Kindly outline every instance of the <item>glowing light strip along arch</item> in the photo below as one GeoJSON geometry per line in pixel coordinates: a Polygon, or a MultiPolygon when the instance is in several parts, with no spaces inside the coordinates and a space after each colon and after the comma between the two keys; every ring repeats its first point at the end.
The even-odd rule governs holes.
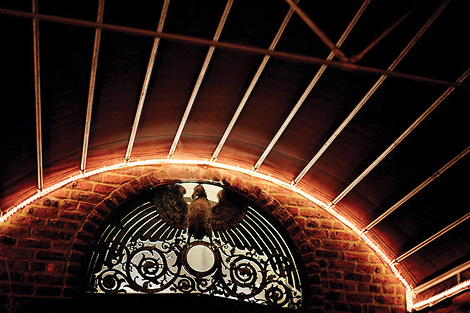
{"type": "Polygon", "coordinates": [[[125,162],[78,174],[44,189],[40,190],[34,195],[24,201],[13,207],[0,217],[0,223],[7,221],[12,215],[43,196],[77,180],[93,176],[101,173],[128,167],[151,165],[166,164],[195,165],[205,165],[237,172],[249,175],[264,180],[269,181],[277,185],[293,191],[311,201],[325,210],[351,229],[373,249],[384,261],[390,268],[406,289],[407,310],[423,308],[443,299],[451,296],[462,290],[470,288],[470,280],[462,283],[429,299],[416,303],[413,302],[414,295],[412,287],[401,274],[389,256],[353,223],[348,220],[334,209],[332,205],[328,205],[297,187],[289,183],[255,171],[225,164],[213,161],[203,160],[155,159],[150,160],[129,162],[125,162]]]}

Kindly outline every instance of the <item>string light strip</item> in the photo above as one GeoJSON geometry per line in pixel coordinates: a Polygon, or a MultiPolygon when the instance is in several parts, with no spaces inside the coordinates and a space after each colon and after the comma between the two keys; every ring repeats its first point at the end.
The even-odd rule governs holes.
{"type": "Polygon", "coordinates": [[[401,274],[392,260],[367,234],[362,232],[356,225],[348,220],[334,209],[333,203],[328,205],[292,184],[255,171],[221,163],[215,161],[203,160],[162,159],[153,159],[151,160],[124,162],[109,166],[105,166],[99,169],[80,173],[44,189],[36,191],[38,192],[26,200],[13,207],[0,217],[0,223],[6,222],[12,215],[45,195],[50,193],[72,182],[106,172],[129,167],[153,165],[166,164],[193,165],[205,165],[246,174],[250,176],[271,182],[277,185],[293,191],[309,200],[325,210],[337,219],[350,228],[378,254],[389,267],[397,278],[404,286],[406,290],[406,301],[408,310],[419,309],[429,306],[443,299],[451,296],[465,289],[470,288],[470,280],[464,282],[456,286],[430,298],[417,303],[412,303],[415,296],[412,287],[401,274]]]}

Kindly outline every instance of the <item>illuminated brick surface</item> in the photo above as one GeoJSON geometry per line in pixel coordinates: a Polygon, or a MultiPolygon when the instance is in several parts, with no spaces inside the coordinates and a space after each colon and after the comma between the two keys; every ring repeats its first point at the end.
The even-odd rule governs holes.
{"type": "Polygon", "coordinates": [[[0,300],[4,308],[17,309],[28,299],[45,297],[60,298],[72,298],[79,293],[80,273],[88,244],[100,225],[112,211],[127,199],[151,187],[179,181],[221,182],[227,187],[237,191],[258,203],[280,221],[293,240],[305,266],[308,279],[308,300],[312,312],[405,312],[405,290],[403,286],[377,254],[352,231],[321,208],[292,191],[247,175],[204,166],[161,165],[129,168],[103,173],[73,182],[43,197],[27,206],[0,225],[0,300]]]}

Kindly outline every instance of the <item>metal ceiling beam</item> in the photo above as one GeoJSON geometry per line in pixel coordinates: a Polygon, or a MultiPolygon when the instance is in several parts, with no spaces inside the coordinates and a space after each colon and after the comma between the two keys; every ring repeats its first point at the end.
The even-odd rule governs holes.
{"type": "Polygon", "coordinates": [[[285,0],[290,6],[299,16],[307,25],[319,38],[332,52],[332,53],[342,61],[350,61],[345,55],[339,48],[339,46],[335,45],[328,37],[310,18],[294,1],[290,0],[285,0]]]}
{"type": "Polygon", "coordinates": [[[129,34],[137,36],[156,37],[173,41],[196,45],[206,46],[252,54],[263,55],[267,55],[285,60],[305,63],[310,64],[323,64],[343,70],[391,76],[400,79],[420,82],[445,86],[450,86],[461,89],[470,90],[470,86],[461,85],[452,82],[415,75],[353,64],[346,62],[330,61],[321,58],[293,53],[277,51],[250,46],[225,42],[216,42],[204,38],[160,32],[137,28],[103,23],[99,23],[90,21],[49,15],[0,8],[0,14],[47,21],[81,27],[94,28],[116,32],[129,34]]]}
{"type": "Polygon", "coordinates": [[[417,294],[421,293],[437,285],[442,282],[459,274],[465,271],[470,268],[470,261],[468,261],[464,263],[441,275],[429,281],[414,288],[413,291],[416,295],[417,294]]]}
{"type": "MultiPolygon", "coordinates": [[[[361,100],[357,105],[319,150],[306,166],[292,182],[293,185],[297,185],[298,183],[318,160],[349,123],[358,112],[386,79],[389,75],[383,74],[361,100]]],[[[396,67],[429,27],[444,9],[450,0],[446,0],[423,26],[414,37],[401,52],[399,55],[388,68],[388,70],[391,74],[396,67]]]]}
{"type": "MultiPolygon", "coordinates": [[[[36,129],[36,146],[37,168],[37,189],[42,190],[44,186],[43,177],[44,176],[43,169],[43,156],[42,133],[41,89],[40,59],[39,29],[39,21],[36,17],[33,20],[33,40],[34,76],[35,98],[35,107],[36,129]]],[[[38,0],[33,0],[32,5],[33,13],[37,13],[38,9],[38,0]]]]}
{"type": "Polygon", "coordinates": [[[458,155],[432,175],[422,183],[414,189],[404,197],[392,206],[385,212],[373,221],[362,230],[362,234],[370,230],[398,208],[430,183],[437,178],[448,169],[467,154],[470,150],[470,145],[458,155]]]}
{"type": "MultiPolygon", "coordinates": [[[[216,160],[234,126],[245,105],[260,77],[266,65],[270,58],[270,55],[265,55],[252,80],[237,108],[233,116],[212,155],[211,160],[214,161],[216,160]]],[[[268,49],[270,51],[274,50],[288,23],[293,13],[293,9],[291,8],[286,15],[282,23],[268,49]]]]}
{"type": "Polygon", "coordinates": [[[430,237],[411,249],[395,259],[392,263],[399,263],[422,248],[443,235],[449,231],[453,229],[464,222],[470,218],[470,212],[465,215],[456,221],[449,225],[430,237]]]}
{"type": "MultiPolygon", "coordinates": [[[[87,108],[86,114],[84,134],[81,159],[80,170],[85,173],[86,167],[87,157],[92,115],[92,111],[94,96],[95,85],[99,51],[101,35],[101,29],[97,28],[96,27],[95,32],[94,45],[93,50],[91,71],[88,95],[87,108]]],[[[100,0],[98,5],[97,22],[101,24],[103,19],[104,5],[104,0],[100,0]]]]}
{"type": "MultiPolygon", "coordinates": [[[[178,128],[169,152],[168,157],[170,160],[174,154],[182,133],[195,100],[205,75],[207,69],[209,65],[215,49],[215,47],[211,45],[207,54],[195,85],[186,108],[181,121],[178,128]]],[[[220,21],[215,34],[212,41],[217,42],[219,38],[224,26],[232,5],[233,0],[229,0],[227,3],[220,21]]]]}
{"type": "MultiPolygon", "coordinates": [[[[304,92],[288,116],[267,147],[261,156],[258,160],[253,167],[253,171],[255,171],[259,168],[275,145],[287,127],[310,93],[313,88],[316,84],[328,66],[322,65],[304,92]]],[[[365,0],[363,4],[358,11],[336,44],[336,47],[341,47],[341,46],[354,27],[358,20],[365,10],[371,0],[365,0]]],[[[332,50],[326,59],[331,60],[334,58],[335,54],[332,50]]]]}
{"type": "MultiPolygon", "coordinates": [[[[138,127],[140,121],[141,115],[146,97],[150,80],[154,65],[156,56],[160,42],[160,38],[156,37],[154,40],[153,45],[146,72],[144,81],[139,100],[128,144],[125,156],[125,162],[129,162],[131,155],[138,127]]],[[[157,29],[158,32],[163,32],[163,27],[165,22],[170,0],[165,0],[163,5],[158,24],[157,29]]]]}
{"type": "MultiPolygon", "coordinates": [[[[359,175],[350,185],[333,200],[330,206],[334,206],[340,201],[371,171],[398,145],[429,115],[437,106],[441,103],[454,91],[455,87],[449,87],[425,112],[396,139],[380,156],[359,175]]],[[[470,68],[456,81],[459,83],[463,82],[463,81],[470,73],[470,68]]]]}

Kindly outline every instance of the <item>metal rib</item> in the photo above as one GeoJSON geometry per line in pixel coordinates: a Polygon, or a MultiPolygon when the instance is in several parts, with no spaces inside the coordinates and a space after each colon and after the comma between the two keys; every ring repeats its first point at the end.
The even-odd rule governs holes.
{"type": "Polygon", "coordinates": [[[126,242],[132,241],[136,241],[137,239],[141,239],[141,235],[145,232],[149,225],[153,225],[156,221],[160,220],[158,214],[154,211],[152,211],[144,216],[143,218],[137,221],[131,226],[126,234],[125,239],[126,237],[126,242]]]}
{"type": "MultiPolygon", "coordinates": [[[[218,157],[219,154],[236,122],[253,90],[263,71],[271,55],[265,55],[252,80],[249,86],[237,108],[223,135],[220,140],[211,158],[212,161],[215,161],[218,157]]],[[[286,15],[282,23],[268,49],[270,51],[274,51],[275,48],[290,19],[293,13],[293,9],[291,8],[286,15]]]]}
{"type": "MultiPolygon", "coordinates": [[[[372,164],[365,170],[339,195],[333,200],[330,206],[334,206],[342,199],[377,165],[400,143],[427,117],[436,107],[450,95],[455,88],[453,87],[449,87],[426,111],[393,142],[372,164]]],[[[461,83],[470,73],[470,68],[456,81],[461,83]]]]}
{"type": "Polygon", "coordinates": [[[467,154],[470,150],[470,146],[463,151],[449,162],[441,168],[417,187],[400,200],[372,222],[361,231],[364,233],[368,231],[375,226],[408,200],[425,187],[435,179],[439,177],[443,173],[453,165],[467,154]]]}
{"type": "MultiPolygon", "coordinates": [[[[250,219],[248,214],[247,214],[240,224],[239,223],[240,227],[242,227],[250,234],[257,234],[258,238],[256,238],[256,240],[253,238],[252,239],[257,250],[257,251],[261,252],[265,250],[267,251],[268,250],[265,244],[263,243],[267,240],[263,238],[264,232],[262,231],[260,232],[255,229],[253,223],[250,219]]],[[[252,237],[254,236],[252,235],[250,236],[252,237]]]]}
{"type": "Polygon", "coordinates": [[[433,241],[446,233],[459,225],[465,221],[470,218],[470,213],[468,213],[462,217],[435,234],[408,251],[395,259],[393,263],[398,263],[402,261],[419,250],[433,241]]]}
{"type": "MultiPolygon", "coordinates": [[[[33,35],[34,57],[34,69],[35,77],[34,75],[35,93],[35,107],[36,129],[36,143],[37,165],[37,189],[42,190],[44,186],[43,181],[43,157],[42,134],[41,90],[41,85],[40,80],[41,78],[40,71],[39,28],[39,21],[36,17],[33,20],[33,35]]],[[[37,0],[32,0],[33,13],[37,13],[37,4],[38,6],[37,0]]]]}
{"type": "MultiPolygon", "coordinates": [[[[328,65],[322,65],[304,92],[280,128],[267,147],[259,159],[253,167],[253,171],[255,171],[259,168],[266,158],[283,133],[312,90],[326,69],[328,65]]],[[[336,44],[337,47],[341,47],[341,46],[347,37],[370,2],[370,0],[365,0],[363,4],[340,38],[336,44]]],[[[335,55],[333,51],[331,51],[327,58],[329,61],[333,59],[335,55]]]]}
{"type": "Polygon", "coordinates": [[[120,236],[119,241],[123,243],[128,242],[131,237],[132,239],[134,233],[142,226],[141,224],[145,221],[147,221],[155,216],[155,212],[147,207],[143,210],[139,207],[140,213],[139,211],[136,215],[132,215],[130,219],[126,221],[126,223],[121,227],[119,232],[120,236]]]}
{"type": "MultiPolygon", "coordinates": [[[[168,224],[167,224],[162,220],[160,219],[155,225],[152,229],[152,231],[151,235],[148,235],[148,239],[150,240],[154,240],[155,241],[160,240],[160,235],[164,228],[166,228],[168,224]]],[[[151,232],[147,233],[150,234],[150,233],[151,232]]]]}
{"type": "Polygon", "coordinates": [[[250,239],[251,238],[247,238],[247,234],[243,231],[242,231],[241,227],[236,227],[232,228],[233,232],[237,235],[243,247],[247,249],[252,249],[253,247],[253,245],[250,239]]]}
{"type": "MultiPolygon", "coordinates": [[[[220,238],[222,241],[222,242],[226,243],[230,243],[230,238],[228,236],[225,231],[214,231],[220,238]]],[[[234,246],[233,243],[232,246],[234,246]]]]}
{"type": "Polygon", "coordinates": [[[178,230],[177,228],[169,227],[169,230],[163,235],[165,236],[160,239],[163,241],[168,241],[173,239],[174,237],[175,239],[175,234],[176,234],[178,230]]]}
{"type": "MultiPolygon", "coordinates": [[[[157,36],[154,40],[152,49],[144,81],[139,100],[137,109],[132,127],[127,149],[125,157],[125,161],[128,162],[130,159],[140,119],[150,80],[153,69],[156,56],[160,40],[157,36]]],[[[157,29],[158,32],[162,32],[166,17],[170,0],[165,0],[162,9],[157,29]]]]}
{"type": "Polygon", "coordinates": [[[162,220],[161,225],[158,229],[158,230],[153,233],[151,237],[151,240],[162,240],[163,236],[168,232],[168,230],[173,227],[167,224],[162,220]]]}
{"type": "Polygon", "coordinates": [[[151,240],[153,235],[164,223],[160,216],[158,214],[158,217],[153,225],[142,234],[141,238],[144,240],[148,239],[151,240]]]}
{"type": "Polygon", "coordinates": [[[470,261],[468,261],[464,263],[443,274],[420,285],[419,285],[413,289],[413,293],[417,294],[421,293],[435,286],[444,281],[465,271],[470,268],[470,261]]]}
{"type": "MultiPolygon", "coordinates": [[[[92,110],[93,105],[96,76],[100,43],[101,35],[101,29],[97,28],[95,30],[94,46],[93,49],[92,63],[88,95],[87,108],[85,124],[83,143],[81,160],[80,169],[83,173],[86,169],[86,166],[88,149],[90,130],[91,126],[92,110]]],[[[105,0],[100,0],[98,9],[97,18],[97,23],[102,23],[103,19],[104,5],[105,0]]]]}
{"type": "MultiPolygon", "coordinates": [[[[363,106],[375,92],[389,75],[387,74],[383,74],[367,93],[353,110],[325,143],[307,165],[293,181],[292,184],[295,185],[299,182],[323,154],[332,143],[339,135],[363,106]]],[[[404,57],[408,53],[418,40],[435,20],[443,10],[450,0],[448,0],[441,5],[431,17],[423,26],[414,37],[402,51],[392,64],[388,68],[388,70],[391,74],[395,68],[404,57]]]]}
{"type": "Polygon", "coordinates": [[[243,249],[244,247],[241,242],[238,238],[238,236],[234,233],[233,228],[231,229],[229,229],[224,232],[226,236],[227,240],[228,238],[227,242],[234,247],[236,247],[240,249],[243,249]]]}
{"type": "Polygon", "coordinates": [[[54,16],[0,8],[0,14],[42,20],[58,23],[72,25],[80,27],[97,28],[115,32],[124,33],[138,36],[157,37],[168,40],[196,45],[207,46],[214,46],[217,48],[246,53],[262,55],[267,55],[285,60],[300,62],[308,64],[323,64],[343,70],[354,71],[373,74],[386,75],[400,79],[453,87],[466,90],[470,90],[469,86],[462,85],[447,81],[405,73],[380,69],[372,67],[353,64],[347,62],[329,61],[321,58],[293,53],[278,51],[271,51],[267,49],[244,45],[225,42],[216,42],[203,38],[154,31],[132,27],[101,23],[77,19],[54,16]]]}
{"type": "MultiPolygon", "coordinates": [[[[215,47],[211,45],[207,54],[201,70],[195,85],[179,126],[174,139],[167,158],[171,159],[174,154],[182,133],[195,100],[205,75],[206,71],[208,67],[214,52],[215,47]]],[[[213,38],[213,43],[218,41],[223,28],[232,5],[233,0],[229,0],[227,3],[221,19],[218,26],[215,34],[213,38]]]]}
{"type": "Polygon", "coordinates": [[[249,210],[247,213],[246,218],[249,218],[255,227],[258,231],[260,238],[262,238],[264,246],[265,246],[266,250],[269,254],[273,254],[278,253],[285,254],[284,248],[282,244],[277,241],[276,235],[272,231],[271,227],[268,226],[271,224],[267,224],[265,218],[261,215],[255,210],[249,210]]]}

